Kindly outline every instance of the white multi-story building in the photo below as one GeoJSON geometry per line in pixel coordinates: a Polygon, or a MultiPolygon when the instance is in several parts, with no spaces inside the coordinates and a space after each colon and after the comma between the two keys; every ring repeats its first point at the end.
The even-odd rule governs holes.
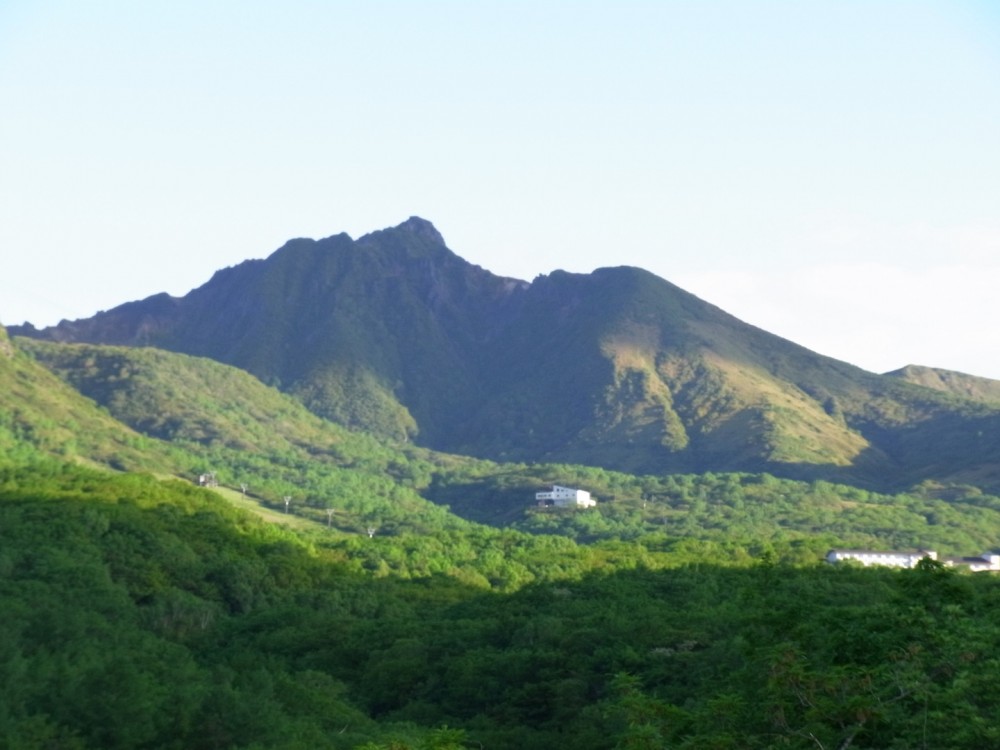
{"type": "Polygon", "coordinates": [[[933,551],[922,550],[912,551],[878,551],[866,550],[834,549],[829,551],[826,557],[827,562],[835,563],[847,560],[854,560],[867,567],[872,565],[905,568],[913,568],[922,559],[926,557],[937,561],[937,553],[933,551]]]}
{"type": "Polygon", "coordinates": [[[876,565],[903,568],[913,568],[923,558],[939,561],[949,567],[963,567],[973,572],[988,571],[1000,571],[1000,554],[986,553],[977,557],[944,557],[939,560],[937,553],[929,550],[907,551],[885,551],[834,549],[829,551],[826,557],[827,562],[834,563],[846,560],[854,560],[865,566],[876,565]]]}
{"type": "Polygon", "coordinates": [[[551,504],[557,507],[577,507],[586,508],[596,506],[596,501],[592,499],[589,492],[582,490],[553,485],[551,491],[536,493],[536,501],[541,505],[551,504]]]}

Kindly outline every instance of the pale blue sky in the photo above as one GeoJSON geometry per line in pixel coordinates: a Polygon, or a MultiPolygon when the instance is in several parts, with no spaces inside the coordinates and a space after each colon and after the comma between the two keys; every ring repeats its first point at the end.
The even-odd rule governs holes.
{"type": "Polygon", "coordinates": [[[319,2],[167,2],[3,0],[0,11],[0,322],[48,325],[162,291],[180,295],[206,281],[216,269],[266,255],[294,236],[360,235],[419,215],[433,221],[457,254],[496,273],[527,279],[559,269],[584,272],[620,263],[641,266],[754,324],[821,352],[879,372],[915,362],[1000,378],[1000,11],[1000,2],[946,2],[319,2]]]}

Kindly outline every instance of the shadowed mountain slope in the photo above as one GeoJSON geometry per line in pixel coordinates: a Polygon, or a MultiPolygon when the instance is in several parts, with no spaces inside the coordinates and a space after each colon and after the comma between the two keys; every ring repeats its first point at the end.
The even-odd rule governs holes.
{"type": "MultiPolygon", "coordinates": [[[[317,413],[349,426],[401,439],[420,432],[433,444],[478,396],[476,347],[488,337],[497,317],[527,284],[494,276],[452,254],[429,223],[413,218],[396,229],[373,233],[353,242],[346,234],[319,240],[292,240],[266,260],[254,260],[217,272],[209,282],[180,299],[163,294],[121,306],[87,320],[65,322],[41,335],[52,340],[151,346],[208,357],[245,369],[265,382],[291,392],[317,413]]],[[[31,329],[18,330],[27,335],[39,335],[31,329]]]]}
{"type": "Polygon", "coordinates": [[[296,396],[314,412],[349,426],[443,450],[497,459],[583,463],[634,472],[742,470],[900,486],[923,480],[1000,482],[1000,407],[891,377],[878,375],[821,355],[749,325],[646,271],[631,267],[603,268],[590,274],[552,273],[530,283],[498,277],[457,257],[428,222],[414,217],[401,225],[354,240],[343,234],[318,241],[294,239],[269,257],[220,271],[206,284],[181,298],[160,295],[45,330],[16,329],[19,333],[54,340],[153,346],[210,357],[242,368],[296,396]]]}

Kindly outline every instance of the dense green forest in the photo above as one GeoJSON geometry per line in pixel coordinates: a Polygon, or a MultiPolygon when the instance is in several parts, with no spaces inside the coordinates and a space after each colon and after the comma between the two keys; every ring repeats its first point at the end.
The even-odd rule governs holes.
{"type": "Polygon", "coordinates": [[[134,474],[114,475],[40,457],[8,462],[0,472],[1,669],[0,736],[9,748],[554,748],[816,748],[982,748],[1000,741],[997,670],[1000,641],[1000,584],[994,577],[960,574],[927,561],[914,571],[782,564],[769,549],[731,551],[727,564],[707,562],[704,548],[678,543],[656,551],[636,542],[608,541],[582,547],[570,539],[476,526],[375,538],[324,527],[295,532],[263,521],[188,483],[134,474]]]}
{"type": "Polygon", "coordinates": [[[998,546],[1000,499],[973,486],[928,481],[894,495],[820,480],[800,481],[759,473],[633,475],[573,464],[489,462],[383,441],[331,424],[246,374],[206,360],[159,352],[108,347],[33,348],[51,372],[0,335],[0,715],[0,747],[22,750],[140,748],[401,750],[603,748],[984,748],[999,741],[1000,578],[948,569],[926,559],[916,570],[867,569],[821,562],[828,547],[933,548],[943,554],[978,554],[998,546]],[[590,510],[537,508],[534,493],[554,483],[588,488],[599,503],[590,510]],[[196,488],[194,478],[210,472],[220,486],[196,488]]]}

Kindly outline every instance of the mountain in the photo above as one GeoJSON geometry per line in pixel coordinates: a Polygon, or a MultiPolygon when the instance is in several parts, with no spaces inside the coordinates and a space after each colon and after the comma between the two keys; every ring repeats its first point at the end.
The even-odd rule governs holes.
{"type": "Polygon", "coordinates": [[[355,242],[343,234],[318,241],[292,240],[265,261],[253,260],[216,273],[209,282],[179,300],[163,294],[116,308],[88,320],[67,322],[43,332],[16,328],[15,332],[56,340],[150,346],[212,358],[244,369],[266,382],[293,393],[317,413],[350,426],[402,439],[421,431],[429,443],[435,444],[478,396],[477,343],[487,339],[504,307],[527,284],[494,276],[452,255],[430,223],[414,218],[394,230],[374,233],[355,242]]]}
{"type": "Polygon", "coordinates": [[[496,276],[452,253],[430,222],[414,217],[400,225],[353,240],[343,233],[322,240],[294,239],[268,257],[219,271],[207,283],[179,299],[163,294],[48,329],[11,328],[14,333],[55,341],[151,346],[215,359],[239,367],[296,397],[317,414],[354,428],[446,451],[503,460],[579,463],[633,472],[745,470],[900,488],[926,479],[1000,486],[1000,405],[869,372],[819,354],[743,322],[651,273],[632,267],[601,268],[587,275],[557,271],[528,282],[496,276]]]}

